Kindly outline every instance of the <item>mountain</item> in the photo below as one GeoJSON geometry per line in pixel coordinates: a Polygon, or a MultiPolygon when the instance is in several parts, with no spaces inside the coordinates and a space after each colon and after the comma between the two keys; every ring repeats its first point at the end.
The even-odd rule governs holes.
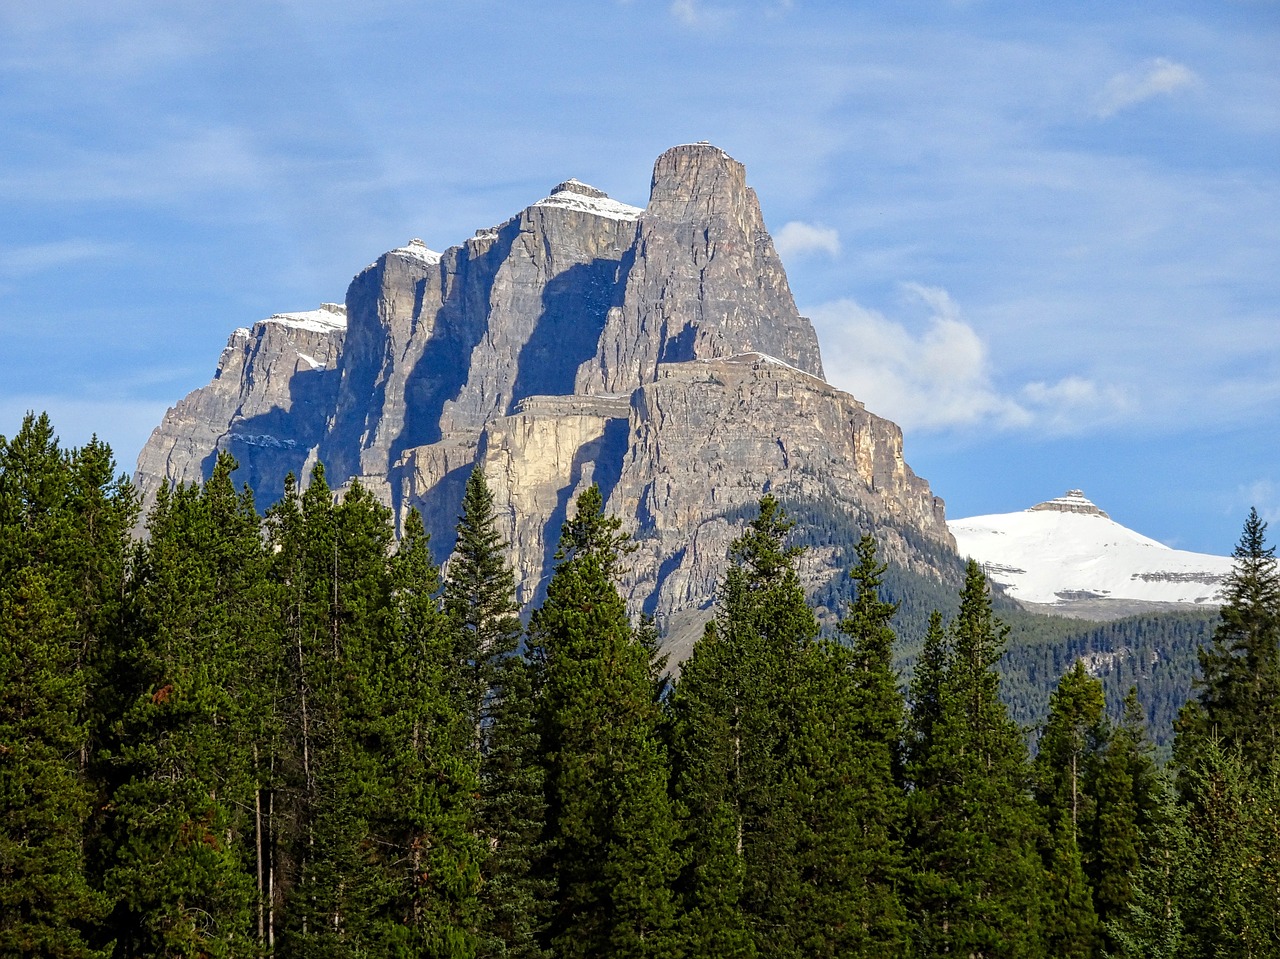
{"type": "Polygon", "coordinates": [[[991,579],[1021,603],[1047,605],[1056,613],[1098,620],[1130,615],[1153,606],[1215,605],[1221,602],[1221,587],[1232,566],[1231,558],[1175,550],[1116,523],[1077,489],[1020,512],[956,519],[948,523],[960,553],[980,561],[991,579]]]}
{"type": "MultiPolygon", "coordinates": [[[[726,563],[725,553],[764,490],[793,508],[878,536],[884,555],[906,570],[935,577],[947,576],[955,558],[942,503],[903,460],[901,429],[825,381],[817,338],[810,321],[799,314],[743,166],[712,144],[675,146],[656,159],[647,207],[632,207],[572,178],[510,219],[438,254],[418,239],[384,254],[351,281],[344,304],[276,315],[232,334],[212,381],[169,410],[140,455],[134,481],[149,501],[162,484],[204,479],[220,450],[232,451],[263,506],[278,497],[287,472],[304,477],[320,461],[332,486],[360,479],[402,518],[409,507],[420,510],[441,559],[451,551],[464,482],[475,463],[484,466],[513,555],[521,602],[537,602],[550,572],[561,525],[573,499],[594,481],[637,544],[626,586],[635,610],[654,614],[681,653],[699,630],[726,563]]],[[[832,579],[835,550],[811,549],[805,572],[814,586],[832,579]]]]}

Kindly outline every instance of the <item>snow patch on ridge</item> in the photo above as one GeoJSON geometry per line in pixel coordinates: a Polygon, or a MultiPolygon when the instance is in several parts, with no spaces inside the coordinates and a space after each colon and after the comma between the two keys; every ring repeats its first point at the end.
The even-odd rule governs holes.
{"type": "Polygon", "coordinates": [[[276,314],[260,322],[275,324],[291,328],[323,333],[345,330],[347,326],[346,310],[344,305],[325,303],[317,310],[276,314]]]}
{"type": "Polygon", "coordinates": [[[390,253],[420,260],[430,265],[438,264],[443,255],[429,248],[421,238],[413,238],[405,246],[394,249],[390,253]]]}
{"type": "Polygon", "coordinates": [[[557,186],[550,196],[536,202],[533,206],[567,209],[577,212],[587,213],[609,219],[624,221],[636,221],[642,215],[643,209],[626,204],[608,197],[604,192],[574,179],[571,179],[557,186]]]}

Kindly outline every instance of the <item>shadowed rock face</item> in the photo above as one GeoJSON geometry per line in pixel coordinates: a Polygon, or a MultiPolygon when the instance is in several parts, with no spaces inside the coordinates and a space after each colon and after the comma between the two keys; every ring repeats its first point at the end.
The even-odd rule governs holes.
{"type": "MultiPolygon", "coordinates": [[[[887,556],[920,569],[929,564],[899,531],[951,548],[941,503],[903,462],[900,430],[824,382],[817,340],[810,322],[799,314],[742,165],[714,146],[675,146],[656,160],[648,207],[632,208],[572,179],[510,220],[438,255],[419,240],[385,254],[351,281],[345,308],[276,317],[233,334],[214,380],[172,408],[141,454],[135,480],[149,501],[161,483],[207,478],[218,449],[232,450],[264,505],[278,497],[286,472],[304,473],[319,458],[334,485],[358,478],[397,512],[419,508],[442,558],[451,546],[466,475],[480,462],[494,489],[524,603],[540,600],[569,504],[592,482],[600,483],[608,510],[623,517],[639,544],[627,585],[633,602],[687,639],[710,601],[743,515],[766,489],[791,501],[822,501],[880,535],[887,556]]],[[[817,550],[808,559],[814,581],[830,573],[817,550]]]]}

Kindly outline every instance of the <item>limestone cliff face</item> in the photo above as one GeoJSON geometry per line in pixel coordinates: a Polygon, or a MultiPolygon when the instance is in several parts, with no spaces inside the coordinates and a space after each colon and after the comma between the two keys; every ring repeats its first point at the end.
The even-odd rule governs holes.
{"type": "Polygon", "coordinates": [[[578,372],[576,392],[624,392],[656,379],[657,365],[759,350],[819,376],[823,375],[816,336],[809,321],[799,316],[781,264],[765,227],[756,195],[747,185],[743,166],[716,147],[700,144],[673,147],[656,160],[649,203],[640,222],[622,304],[610,312],[595,357],[578,372]]]}
{"type": "MultiPolygon", "coordinates": [[[[218,449],[232,450],[264,505],[279,495],[284,475],[323,460],[334,486],[358,477],[402,517],[411,506],[420,510],[438,548],[449,549],[468,472],[481,463],[494,491],[524,603],[541,598],[562,524],[575,497],[594,481],[639,544],[626,585],[636,608],[655,614],[680,644],[694,633],[724,569],[727,547],[765,489],[792,503],[814,503],[879,536],[887,556],[908,566],[929,567],[913,539],[953,548],[939,501],[903,461],[900,430],[825,382],[812,324],[799,314],[742,165],[708,143],[675,147],[657,159],[647,208],[631,207],[572,179],[509,220],[439,254],[418,240],[385,254],[353,279],[344,308],[281,315],[233,334],[213,381],[172,408],[140,456],[136,481],[149,497],[161,483],[207,477],[218,449]]],[[[815,549],[806,560],[814,583],[829,575],[831,556],[815,549]]]]}

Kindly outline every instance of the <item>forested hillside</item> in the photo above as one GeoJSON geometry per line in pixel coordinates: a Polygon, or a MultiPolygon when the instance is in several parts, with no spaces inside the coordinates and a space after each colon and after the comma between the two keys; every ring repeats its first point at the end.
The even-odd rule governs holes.
{"type": "Polygon", "coordinates": [[[1139,701],[1090,674],[1102,643],[1157,646],[1162,620],[1080,640],[1084,663],[1028,630],[1018,645],[976,563],[931,610],[904,685],[896,605],[873,539],[859,537],[849,559],[850,600],[818,604],[804,594],[797,566],[806,533],[767,495],[732,546],[712,621],[672,687],[651,622],[631,620],[618,586],[632,545],[591,486],[565,520],[547,597],[523,627],[483,472],[468,480],[454,558],[441,575],[415,513],[396,543],[389,513],[358,485],[336,498],[318,466],[303,491],[292,478],[263,517],[224,453],[206,484],[163,491],[146,518],[148,538],[132,542],[136,495],[100,443],[63,451],[46,417],[29,417],[0,455],[0,956],[409,957],[1270,956],[1280,944],[1280,575],[1257,514],[1248,517],[1222,615],[1199,658],[1202,678],[1178,717],[1172,767],[1159,766],[1139,701]],[[1016,708],[1038,709],[1034,685],[1053,686],[1034,748],[1000,693],[1002,656],[1016,708]]]}

